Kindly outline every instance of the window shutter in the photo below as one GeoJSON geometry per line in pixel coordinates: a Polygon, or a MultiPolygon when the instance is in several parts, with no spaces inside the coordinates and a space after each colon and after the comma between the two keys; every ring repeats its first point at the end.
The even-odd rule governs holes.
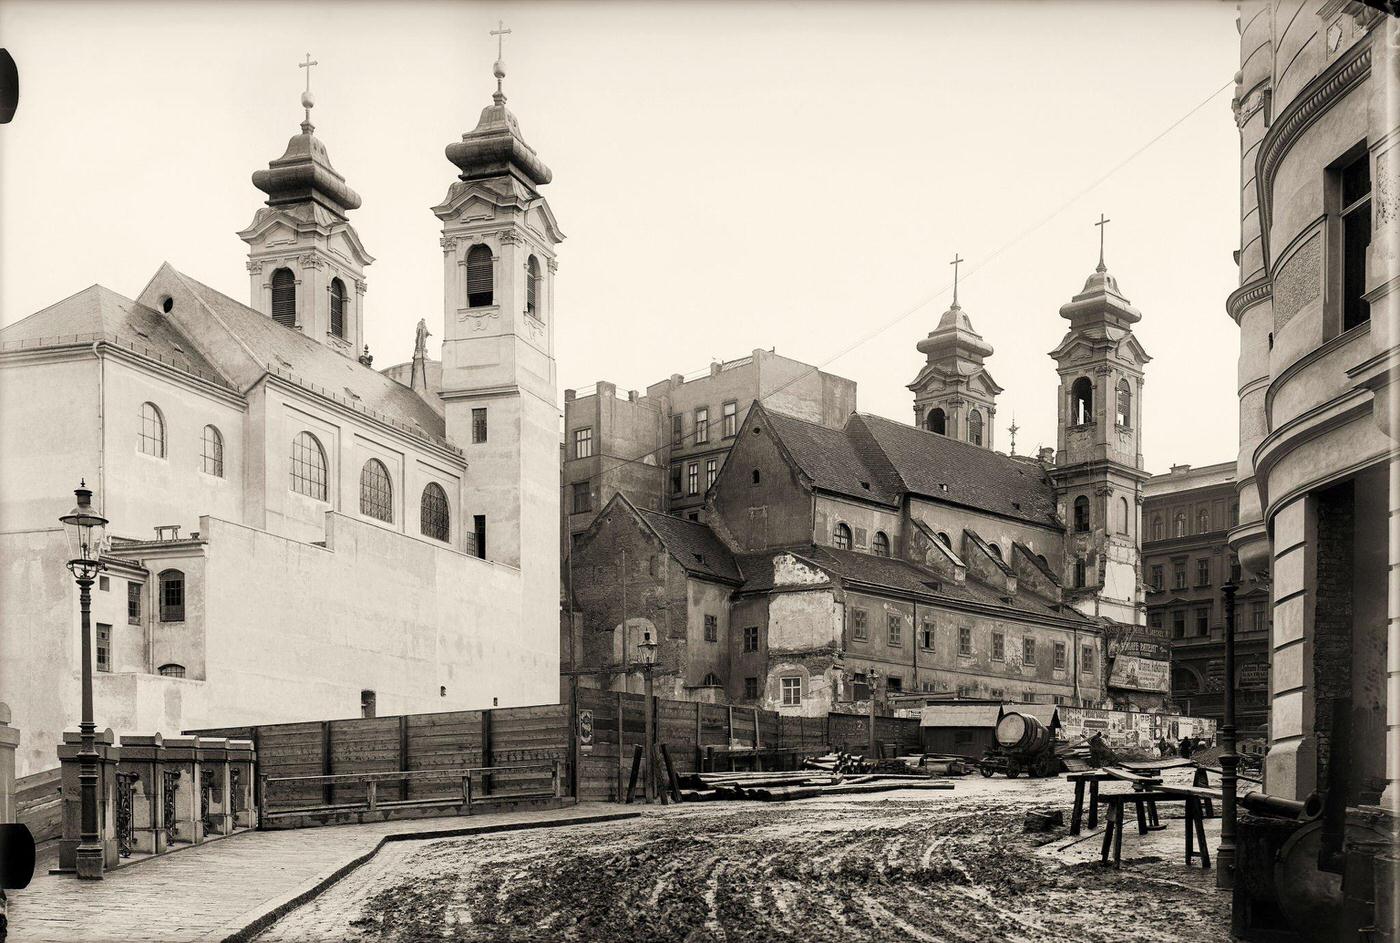
{"type": "Polygon", "coordinates": [[[469,307],[481,307],[493,305],[493,260],[490,248],[479,243],[469,250],[467,260],[467,281],[468,301],[469,307]]]}
{"type": "Polygon", "coordinates": [[[339,278],[332,279],[330,290],[330,300],[331,304],[330,317],[330,329],[332,334],[337,337],[344,337],[344,305],[345,295],[344,284],[339,278]]]}
{"type": "Polygon", "coordinates": [[[272,317],[277,323],[290,328],[296,328],[296,296],[295,277],[289,269],[280,268],[274,272],[272,279],[272,317]]]}

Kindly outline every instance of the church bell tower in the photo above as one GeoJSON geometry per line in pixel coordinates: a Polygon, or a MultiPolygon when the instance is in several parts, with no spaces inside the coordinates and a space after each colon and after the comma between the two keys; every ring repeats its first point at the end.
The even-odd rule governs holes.
{"type": "Polygon", "coordinates": [[[301,100],[306,113],[298,134],[291,138],[283,155],[252,175],[253,184],[267,195],[266,205],[258,210],[251,224],[237,235],[249,244],[250,307],[354,360],[364,344],[363,304],[366,287],[364,269],[373,262],[346,216],[361,205],[361,198],[332,166],[325,146],[316,136],[309,116],[315,100],[310,90],[310,68],[318,63],[309,58],[300,65],[307,70],[307,86],[301,100]]]}
{"type": "Polygon", "coordinates": [[[441,389],[449,441],[462,449],[469,466],[470,507],[464,508],[464,520],[485,542],[477,550],[488,559],[520,568],[525,575],[526,607],[540,607],[538,618],[557,621],[560,513],[559,430],[554,349],[554,301],[555,248],[564,238],[539,187],[551,182],[551,171],[525,142],[516,118],[506,107],[501,82],[506,70],[498,58],[494,68],[498,88],[475,128],[447,147],[446,156],[460,171],[443,201],[432,210],[442,222],[444,301],[441,389]]]}
{"type": "Polygon", "coordinates": [[[1071,327],[1051,354],[1060,375],[1057,456],[1050,475],[1055,486],[1059,510],[1068,526],[1064,572],[1067,598],[1085,615],[1107,617],[1133,626],[1145,623],[1144,597],[1141,583],[1140,524],[1143,483],[1151,476],[1145,471],[1140,441],[1144,366],[1150,359],[1131,329],[1142,316],[1122,294],[1103,263],[1102,246],[1099,264],[1080,292],[1059,310],[1071,327]]]}

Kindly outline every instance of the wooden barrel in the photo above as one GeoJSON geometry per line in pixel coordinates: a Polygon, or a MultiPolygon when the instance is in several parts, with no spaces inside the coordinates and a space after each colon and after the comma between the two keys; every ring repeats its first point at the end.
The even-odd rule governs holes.
{"type": "Polygon", "coordinates": [[[1008,712],[998,721],[995,731],[996,742],[1006,751],[1021,754],[1033,754],[1041,751],[1050,743],[1050,732],[1039,720],[1030,715],[1017,712],[1008,712]]]}

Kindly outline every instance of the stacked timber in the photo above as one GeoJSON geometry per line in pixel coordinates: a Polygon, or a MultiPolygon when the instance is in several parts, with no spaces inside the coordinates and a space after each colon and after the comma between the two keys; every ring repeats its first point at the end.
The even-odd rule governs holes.
{"type": "Polygon", "coordinates": [[[796,771],[788,773],[705,773],[683,774],[678,777],[682,801],[749,800],[774,801],[908,789],[952,789],[954,784],[925,774],[902,774],[882,773],[844,774],[796,771]]]}

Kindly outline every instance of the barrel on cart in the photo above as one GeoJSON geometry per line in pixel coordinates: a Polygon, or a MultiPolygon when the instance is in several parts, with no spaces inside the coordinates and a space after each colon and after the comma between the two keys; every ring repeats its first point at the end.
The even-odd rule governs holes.
{"type": "Polygon", "coordinates": [[[996,746],[985,751],[977,767],[983,776],[990,777],[999,772],[1014,779],[1023,772],[1032,777],[1049,777],[1060,773],[1060,759],[1055,755],[1053,734],[1040,720],[1026,713],[1011,711],[1001,715],[995,729],[996,746]]]}

